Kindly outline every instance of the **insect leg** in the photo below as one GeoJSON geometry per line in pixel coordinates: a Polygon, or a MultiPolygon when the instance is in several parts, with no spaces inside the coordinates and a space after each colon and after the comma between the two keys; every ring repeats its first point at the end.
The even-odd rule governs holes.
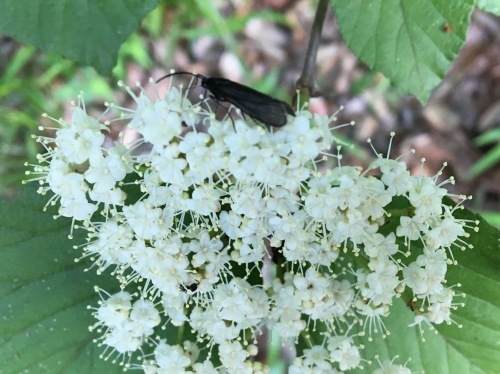
{"type": "Polygon", "coordinates": [[[225,107],[221,104],[220,105],[220,100],[217,99],[214,95],[210,95],[209,98],[213,100],[216,104],[217,108],[222,108],[226,113],[226,114],[231,120],[233,128],[235,131],[236,133],[235,123],[230,113],[230,109],[225,107]]]}

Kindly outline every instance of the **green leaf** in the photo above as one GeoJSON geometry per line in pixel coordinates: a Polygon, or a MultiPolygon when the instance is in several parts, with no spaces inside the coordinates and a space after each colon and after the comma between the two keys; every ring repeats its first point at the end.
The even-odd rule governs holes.
{"type": "Polygon", "coordinates": [[[102,74],[109,74],[116,62],[118,51],[121,45],[138,26],[142,20],[157,4],[159,0],[122,0],[118,1],[106,0],[60,0],[56,1],[36,0],[2,0],[0,16],[0,34],[6,34],[22,42],[32,44],[47,52],[54,52],[66,58],[77,61],[82,64],[92,66],[102,74]]]}
{"type": "Polygon", "coordinates": [[[476,162],[474,164],[471,168],[468,173],[468,178],[473,179],[489,169],[500,163],[500,144],[495,147],[488,152],[476,162]]]}
{"type": "Polygon", "coordinates": [[[483,146],[494,142],[500,142],[500,128],[496,128],[498,129],[492,129],[480,135],[474,139],[475,144],[479,146],[483,146]]]}
{"type": "Polygon", "coordinates": [[[47,199],[36,194],[34,187],[25,189],[17,200],[0,204],[0,317],[0,360],[3,373],[117,373],[122,371],[121,367],[98,358],[103,349],[91,341],[99,336],[88,331],[88,327],[96,322],[86,305],[97,306],[97,296],[92,287],[96,284],[111,292],[118,289],[117,282],[106,276],[97,276],[94,271],[83,272],[89,264],[83,262],[75,263],[74,258],[81,256],[81,251],[72,249],[73,245],[81,243],[84,235],[76,231],[74,240],[68,240],[70,220],[61,218],[54,220],[49,213],[42,211],[47,199]]]}
{"type": "MultiPolygon", "coordinates": [[[[457,218],[480,221],[478,233],[472,232],[467,241],[475,247],[464,251],[454,250],[453,254],[459,265],[449,267],[447,277],[449,285],[460,283],[462,286],[456,291],[465,293],[465,299],[457,297],[457,303],[465,302],[465,306],[453,311],[452,317],[455,322],[464,326],[460,328],[456,325],[436,325],[439,334],[435,334],[427,330],[424,334],[425,342],[422,341],[418,328],[408,326],[413,320],[413,313],[402,300],[395,300],[389,317],[383,320],[391,334],[384,339],[380,335],[373,336],[373,342],[368,341],[368,336],[356,338],[357,342],[364,345],[363,356],[372,360],[378,354],[380,361],[390,360],[399,354],[398,364],[402,364],[411,357],[407,365],[414,372],[437,373],[443,374],[450,373],[495,373],[500,366],[500,292],[500,232],[485,222],[481,217],[466,210],[459,210],[456,214],[457,218]]],[[[376,361],[372,366],[366,364],[363,370],[357,370],[356,373],[371,373],[377,365],[376,361]]]]}
{"type": "Polygon", "coordinates": [[[490,224],[499,229],[500,229],[500,212],[494,211],[481,211],[481,216],[490,224]]]}
{"type": "Polygon", "coordinates": [[[212,27],[217,30],[220,36],[225,39],[229,42],[231,42],[232,36],[228,28],[224,17],[221,13],[215,2],[208,1],[204,0],[195,0],[196,7],[205,18],[210,22],[212,27]]]}
{"type": "Polygon", "coordinates": [[[423,0],[419,1],[403,0],[355,0],[349,1],[331,0],[344,39],[351,50],[372,69],[381,72],[403,91],[415,95],[420,101],[426,101],[432,90],[443,78],[448,68],[463,44],[473,8],[473,0],[454,1],[451,7],[449,0],[423,0]]]}
{"type": "Polygon", "coordinates": [[[500,16],[500,1],[498,0],[478,0],[477,3],[478,8],[479,8],[484,11],[492,13],[498,16],[500,16]]]}
{"type": "Polygon", "coordinates": [[[463,210],[456,213],[457,218],[472,220],[479,220],[479,232],[473,232],[467,242],[473,245],[474,249],[454,253],[459,265],[450,267],[447,276],[450,284],[460,283],[462,287],[458,290],[466,295],[464,308],[459,308],[453,313],[453,317],[456,322],[464,326],[460,330],[453,326],[442,325],[438,327],[439,332],[456,351],[468,360],[472,368],[470,372],[479,372],[490,373],[497,372],[500,365],[500,313],[500,231],[487,223],[478,215],[467,210],[463,210]]]}

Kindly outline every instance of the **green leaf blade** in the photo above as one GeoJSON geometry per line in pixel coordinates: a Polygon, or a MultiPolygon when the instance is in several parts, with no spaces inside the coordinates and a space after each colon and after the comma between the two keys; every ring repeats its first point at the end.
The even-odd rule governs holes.
{"type": "Polygon", "coordinates": [[[452,315],[453,319],[464,326],[459,329],[455,326],[441,325],[437,326],[439,333],[451,342],[458,353],[469,360],[472,368],[470,372],[487,373],[494,373],[500,366],[500,358],[498,354],[500,350],[500,231],[488,224],[478,215],[466,210],[459,210],[456,215],[459,219],[479,220],[479,232],[472,232],[467,241],[475,247],[464,251],[455,251],[454,255],[458,262],[458,266],[450,266],[447,275],[449,284],[461,283],[461,287],[456,291],[463,292],[466,296],[463,300],[465,307],[456,309],[452,315]]]}
{"type": "Polygon", "coordinates": [[[71,221],[67,219],[53,220],[48,212],[43,212],[43,207],[47,198],[37,195],[34,188],[28,188],[16,201],[0,204],[0,285],[0,339],[0,360],[3,364],[3,373],[33,372],[42,373],[121,373],[121,367],[98,358],[102,350],[92,341],[98,336],[87,329],[96,322],[87,306],[96,305],[98,298],[93,288],[96,283],[112,292],[117,286],[113,279],[102,275],[98,277],[93,271],[83,272],[88,263],[75,263],[74,258],[80,256],[80,252],[71,247],[84,239],[81,232],[75,232],[75,240],[69,240],[68,235],[71,221]]]}
{"type": "Polygon", "coordinates": [[[498,16],[500,16],[500,2],[497,0],[478,0],[477,3],[478,8],[482,9],[483,11],[490,12],[498,16]]]}
{"type": "Polygon", "coordinates": [[[143,0],[103,1],[95,0],[83,1],[63,0],[57,1],[35,0],[4,0],[0,14],[0,33],[8,35],[22,42],[32,44],[47,52],[54,52],[82,64],[93,66],[102,74],[109,74],[116,62],[118,51],[121,45],[138,26],[142,20],[157,4],[158,0],[143,0]]]}
{"type": "Polygon", "coordinates": [[[426,100],[435,86],[439,84],[464,41],[473,5],[471,1],[454,2],[454,7],[444,0],[405,1],[401,0],[357,0],[346,2],[331,0],[336,12],[339,25],[345,41],[358,57],[372,69],[381,72],[405,92],[414,94],[422,101],[426,100]]]}

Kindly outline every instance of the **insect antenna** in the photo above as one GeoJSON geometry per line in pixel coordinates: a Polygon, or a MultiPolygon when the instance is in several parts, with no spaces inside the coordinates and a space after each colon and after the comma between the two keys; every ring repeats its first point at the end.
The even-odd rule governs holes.
{"type": "Polygon", "coordinates": [[[194,74],[194,73],[179,71],[181,72],[175,72],[165,75],[157,80],[156,79],[156,83],[158,83],[170,77],[177,75],[190,75],[196,78],[196,80],[200,79],[202,80],[207,78],[200,74],[194,74]]]}
{"type": "MultiPolygon", "coordinates": [[[[201,74],[197,74],[188,72],[181,71],[179,72],[174,72],[166,75],[160,78],[156,82],[157,84],[162,81],[173,76],[178,75],[191,75],[196,81],[196,85],[198,84],[198,80],[201,80],[201,85],[204,89],[204,92],[202,96],[205,99],[209,98],[214,101],[217,108],[221,108],[226,114],[230,119],[233,127],[236,132],[235,124],[234,120],[230,113],[232,105],[226,107],[220,103],[221,100],[214,94],[207,95],[207,92],[211,90],[206,86],[208,78],[201,74]]],[[[189,85],[188,89],[198,86],[189,85]]],[[[206,100],[203,101],[206,103],[206,100]]]]}

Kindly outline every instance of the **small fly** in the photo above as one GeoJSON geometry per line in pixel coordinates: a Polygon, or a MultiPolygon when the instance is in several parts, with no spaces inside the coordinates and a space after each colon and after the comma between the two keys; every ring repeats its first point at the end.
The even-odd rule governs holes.
{"type": "Polygon", "coordinates": [[[212,93],[210,97],[217,102],[228,102],[240,110],[242,114],[247,116],[269,128],[272,127],[283,127],[287,122],[287,114],[294,115],[292,108],[286,103],[251,88],[224,78],[211,77],[213,78],[206,77],[200,74],[195,74],[187,72],[177,72],[166,75],[156,81],[158,82],[175,75],[186,74],[191,75],[201,80],[201,86],[212,93]]]}
{"type": "Polygon", "coordinates": [[[194,283],[189,285],[180,284],[179,287],[180,291],[187,293],[187,291],[195,292],[196,291],[198,287],[198,283],[194,283]]]}

